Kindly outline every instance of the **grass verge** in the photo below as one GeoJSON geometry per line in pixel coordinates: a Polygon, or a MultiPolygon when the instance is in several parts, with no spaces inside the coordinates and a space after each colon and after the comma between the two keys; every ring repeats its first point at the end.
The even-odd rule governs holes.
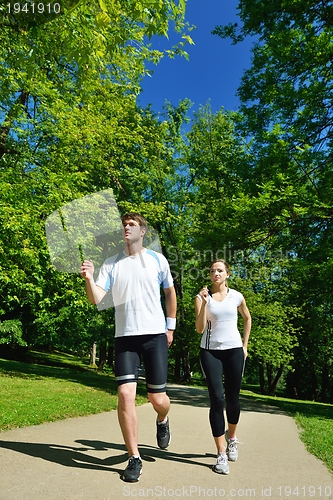
{"type": "MultiPolygon", "coordinates": [[[[113,375],[100,373],[95,370],[91,370],[77,358],[71,367],[67,367],[68,356],[52,354],[48,360],[47,355],[43,353],[42,356],[44,364],[34,364],[0,359],[0,398],[1,402],[0,421],[0,431],[7,430],[17,427],[24,427],[62,419],[88,415],[116,409],[117,405],[117,384],[113,375]],[[46,366],[47,362],[58,366],[46,366]]],[[[145,387],[139,383],[137,394],[137,405],[147,402],[145,387]]]]}
{"type": "Polygon", "coordinates": [[[323,461],[330,472],[333,473],[333,405],[307,401],[289,399],[280,397],[264,396],[256,394],[251,391],[243,390],[242,395],[259,402],[277,406],[293,417],[295,420],[300,432],[300,437],[309,452],[313,454],[323,461]]]}

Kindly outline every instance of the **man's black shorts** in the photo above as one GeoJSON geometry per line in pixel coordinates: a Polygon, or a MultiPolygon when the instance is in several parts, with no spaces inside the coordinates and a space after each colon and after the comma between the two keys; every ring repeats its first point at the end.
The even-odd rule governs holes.
{"type": "Polygon", "coordinates": [[[158,334],[141,335],[118,337],[115,340],[115,372],[118,385],[120,385],[132,382],[137,382],[138,378],[138,374],[142,357],[145,366],[145,370],[147,391],[153,393],[160,393],[166,391],[168,356],[168,347],[166,333],[158,334]]]}

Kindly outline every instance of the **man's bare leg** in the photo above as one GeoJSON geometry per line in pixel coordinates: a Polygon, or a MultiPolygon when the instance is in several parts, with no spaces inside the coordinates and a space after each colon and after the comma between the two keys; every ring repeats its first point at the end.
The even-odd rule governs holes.
{"type": "Polygon", "coordinates": [[[129,457],[133,455],[139,455],[138,444],[138,422],[135,404],[136,390],[137,385],[136,381],[118,386],[118,419],[128,453],[129,457]]]}
{"type": "Polygon", "coordinates": [[[159,421],[163,421],[166,417],[170,409],[170,400],[166,392],[162,392],[164,393],[148,393],[148,398],[149,400],[153,406],[157,414],[157,418],[159,421]]]}
{"type": "Polygon", "coordinates": [[[164,393],[148,393],[148,397],[155,410],[157,414],[157,430],[156,434],[157,442],[158,446],[162,449],[166,449],[169,445],[171,441],[171,435],[169,425],[169,420],[165,417],[167,417],[170,407],[170,400],[165,391],[164,393]]]}

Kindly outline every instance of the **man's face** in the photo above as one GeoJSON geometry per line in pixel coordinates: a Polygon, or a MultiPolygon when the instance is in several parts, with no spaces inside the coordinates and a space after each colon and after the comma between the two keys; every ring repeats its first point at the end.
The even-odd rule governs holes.
{"type": "Polygon", "coordinates": [[[123,221],[123,237],[125,241],[129,243],[133,243],[143,239],[144,233],[145,235],[146,230],[145,228],[140,226],[139,223],[134,220],[130,219],[123,221]]]}

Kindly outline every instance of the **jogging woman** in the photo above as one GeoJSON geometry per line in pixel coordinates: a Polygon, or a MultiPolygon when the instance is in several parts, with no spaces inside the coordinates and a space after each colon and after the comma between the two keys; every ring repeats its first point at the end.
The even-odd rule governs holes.
{"type": "Polygon", "coordinates": [[[229,265],[223,260],[215,260],[210,267],[210,278],[213,286],[202,288],[195,299],[196,323],[196,329],[202,336],[200,347],[200,359],[202,368],[208,388],[210,400],[210,409],[209,416],[211,428],[217,449],[217,459],[213,469],[216,473],[225,474],[229,473],[228,461],[235,461],[238,457],[236,430],[240,414],[239,395],[245,360],[247,356],[247,348],[251,327],[251,316],[243,296],[240,292],[228,287],[227,280],[230,274],[229,265]],[[244,319],[243,341],[237,326],[238,310],[244,319]],[[226,405],[227,429],[225,429],[224,406],[224,399],[226,405]]]}

